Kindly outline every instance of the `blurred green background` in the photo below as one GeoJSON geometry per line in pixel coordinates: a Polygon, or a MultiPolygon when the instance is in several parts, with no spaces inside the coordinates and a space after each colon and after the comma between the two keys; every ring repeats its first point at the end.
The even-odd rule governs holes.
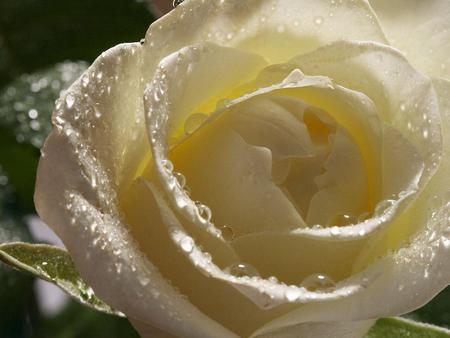
{"type": "MultiPolygon", "coordinates": [[[[145,2],[132,0],[0,0],[0,243],[11,241],[25,241],[38,242],[43,240],[32,235],[25,221],[35,213],[32,199],[36,168],[43,142],[50,129],[50,117],[54,102],[58,98],[60,91],[71,84],[101,52],[121,42],[139,41],[144,35],[149,24],[154,20],[145,2]]],[[[70,338],[74,337],[117,338],[139,337],[126,320],[96,312],[73,301],[67,301],[61,311],[51,315],[42,312],[35,286],[36,281],[28,275],[14,271],[0,262],[0,338],[20,338],[24,337],[45,338],[70,338]]],[[[446,289],[431,302],[408,316],[424,322],[450,327],[450,289],[446,289]]],[[[50,293],[43,297],[53,297],[50,293]]]]}

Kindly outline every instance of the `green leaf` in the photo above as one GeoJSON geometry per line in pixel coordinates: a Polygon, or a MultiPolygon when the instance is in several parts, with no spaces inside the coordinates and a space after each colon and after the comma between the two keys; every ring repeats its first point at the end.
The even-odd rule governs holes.
{"type": "Polygon", "coordinates": [[[446,329],[435,326],[397,317],[392,318],[380,318],[367,334],[365,338],[440,338],[450,338],[450,331],[446,329]]]}
{"type": "Polygon", "coordinates": [[[19,242],[0,244],[0,260],[20,270],[29,272],[35,276],[53,283],[59,287],[81,303],[89,306],[99,311],[120,316],[124,316],[119,312],[114,310],[94,295],[93,291],[81,278],[76,270],[70,255],[66,251],[56,247],[44,244],[32,244],[19,242]]]}

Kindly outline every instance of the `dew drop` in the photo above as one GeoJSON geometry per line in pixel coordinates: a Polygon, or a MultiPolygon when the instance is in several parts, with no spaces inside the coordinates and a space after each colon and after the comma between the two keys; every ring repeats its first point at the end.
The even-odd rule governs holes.
{"type": "Polygon", "coordinates": [[[207,118],[207,115],[200,113],[196,113],[191,115],[186,119],[184,126],[185,134],[187,135],[191,134],[196,130],[204,123],[207,118]]]}
{"type": "Polygon", "coordinates": [[[83,88],[86,88],[89,84],[89,76],[85,74],[81,79],[81,83],[83,88]]]}
{"type": "Polygon", "coordinates": [[[424,129],[423,131],[423,135],[424,139],[427,139],[429,135],[429,133],[428,129],[424,129]]]}
{"type": "Polygon", "coordinates": [[[271,276],[267,279],[272,283],[277,283],[279,282],[277,277],[273,276],[271,276]]]}
{"type": "Polygon", "coordinates": [[[140,275],[138,275],[138,280],[141,285],[144,286],[148,285],[150,283],[150,279],[148,277],[140,275]]]}
{"type": "Polygon", "coordinates": [[[332,235],[336,236],[339,235],[340,232],[339,227],[335,226],[333,226],[330,231],[332,235]]]}
{"type": "Polygon", "coordinates": [[[161,161],[161,163],[163,167],[166,171],[168,173],[172,173],[174,168],[173,164],[170,160],[166,159],[165,159],[161,161]]]}
{"type": "Polygon", "coordinates": [[[324,21],[323,17],[319,16],[318,16],[314,19],[314,23],[317,25],[322,25],[324,21]]]}
{"type": "Polygon", "coordinates": [[[91,232],[94,233],[95,233],[96,230],[98,226],[96,222],[92,222],[94,223],[91,223],[90,228],[91,232]]]}
{"type": "Polygon", "coordinates": [[[73,106],[75,102],[75,99],[72,94],[68,94],[65,98],[66,107],[69,109],[71,109],[73,106]]]}
{"type": "Polygon", "coordinates": [[[237,263],[231,265],[225,269],[225,272],[237,277],[255,277],[259,276],[259,272],[252,265],[245,263],[237,263]]]}
{"type": "Polygon", "coordinates": [[[293,302],[295,301],[299,298],[300,294],[300,292],[297,287],[293,286],[289,286],[285,291],[285,297],[289,302],[293,302]]]}
{"type": "Polygon", "coordinates": [[[192,238],[187,236],[181,240],[180,245],[183,251],[187,253],[191,253],[193,251],[194,247],[194,242],[192,238]]]}
{"type": "Polygon", "coordinates": [[[208,222],[210,221],[212,217],[212,213],[209,207],[205,205],[200,203],[196,203],[199,216],[208,222]]]}
{"type": "Polygon", "coordinates": [[[406,105],[403,103],[401,103],[400,106],[400,110],[403,112],[407,111],[406,110],[406,105]]]}
{"type": "Polygon", "coordinates": [[[335,287],[335,283],[330,277],[325,274],[311,274],[302,281],[301,286],[305,288],[310,291],[318,291],[323,290],[330,289],[335,287]]]}
{"type": "Polygon", "coordinates": [[[183,188],[186,186],[186,179],[184,175],[180,173],[176,172],[175,171],[174,176],[176,179],[180,187],[183,188]]]}
{"type": "Polygon", "coordinates": [[[235,233],[232,227],[225,225],[220,228],[220,229],[222,233],[223,238],[228,241],[230,241],[234,240],[235,236],[235,233]]]}
{"type": "Polygon", "coordinates": [[[448,238],[443,238],[442,241],[442,243],[445,249],[450,249],[450,239],[448,238]]]}
{"type": "Polygon", "coordinates": [[[395,202],[394,200],[383,200],[376,205],[375,209],[374,214],[379,215],[383,214],[388,208],[392,206],[395,202]]]}

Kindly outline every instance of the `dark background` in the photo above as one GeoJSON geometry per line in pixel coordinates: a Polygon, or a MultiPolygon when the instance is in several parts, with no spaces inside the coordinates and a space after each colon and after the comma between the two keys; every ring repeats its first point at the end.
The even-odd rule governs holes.
{"type": "MultiPolygon", "coordinates": [[[[101,52],[121,42],[139,41],[144,35],[148,26],[154,19],[144,1],[131,0],[0,0],[0,242],[15,241],[39,241],[30,232],[24,217],[35,213],[32,198],[37,163],[40,155],[39,150],[50,129],[50,114],[61,90],[68,86],[101,52]]],[[[33,278],[26,274],[14,271],[0,262],[0,338],[69,338],[73,337],[94,338],[126,338],[139,336],[126,320],[98,313],[71,300],[58,314],[51,316],[43,314],[39,309],[33,278]]],[[[450,289],[446,289],[428,305],[409,315],[418,320],[443,326],[450,327],[450,289]]]]}

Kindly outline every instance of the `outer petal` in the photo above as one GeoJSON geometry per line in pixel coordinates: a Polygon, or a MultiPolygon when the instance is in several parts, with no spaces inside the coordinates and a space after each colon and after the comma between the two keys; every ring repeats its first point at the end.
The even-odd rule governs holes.
{"type": "Polygon", "coordinates": [[[179,6],[150,26],[146,36],[146,43],[149,47],[146,56],[146,77],[150,78],[161,59],[185,46],[208,41],[224,46],[236,47],[260,55],[271,63],[285,61],[294,56],[314,49],[322,45],[343,39],[364,40],[382,42],[387,42],[367,1],[358,1],[346,0],[333,3],[328,0],[292,0],[186,0],[179,6]]]}
{"type": "Polygon", "coordinates": [[[426,74],[435,77],[450,79],[450,2],[446,0],[429,0],[425,1],[417,0],[369,0],[378,17],[383,30],[393,46],[399,48],[413,65],[426,74]]]}
{"type": "Polygon", "coordinates": [[[171,286],[159,272],[140,252],[125,225],[121,223],[115,195],[119,183],[124,184],[126,175],[120,155],[132,163],[134,158],[128,151],[141,151],[146,138],[140,138],[140,123],[136,127],[135,112],[142,112],[142,102],[139,98],[143,91],[140,79],[140,66],[142,59],[142,50],[139,44],[116,46],[98,59],[82,78],[72,85],[64,95],[54,116],[56,127],[46,142],[38,169],[35,199],[37,210],[45,222],[50,225],[61,238],[71,254],[81,274],[101,298],[130,317],[146,322],[179,336],[209,337],[213,336],[234,337],[231,333],[202,313],[185,299],[178,291],[171,286]],[[136,149],[131,149],[128,144],[135,139],[136,149]]]}

